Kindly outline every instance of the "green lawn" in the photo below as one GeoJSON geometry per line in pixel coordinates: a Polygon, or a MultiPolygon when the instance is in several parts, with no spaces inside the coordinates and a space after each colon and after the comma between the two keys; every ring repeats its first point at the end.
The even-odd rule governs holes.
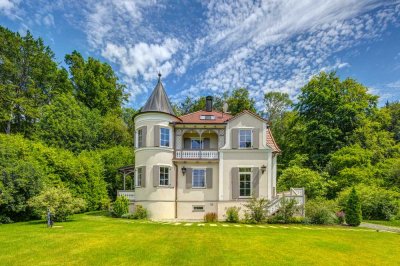
{"type": "Polygon", "coordinates": [[[115,219],[103,216],[84,214],[74,216],[72,221],[56,224],[57,228],[47,229],[42,222],[32,222],[0,225],[0,265],[135,265],[139,264],[162,265],[400,265],[400,234],[369,231],[362,229],[349,230],[341,227],[290,226],[286,229],[278,225],[274,229],[267,226],[261,228],[256,226],[250,227],[223,227],[221,223],[216,226],[199,226],[195,224],[190,226],[153,223],[142,223],[131,220],[115,219]]]}
{"type": "Polygon", "coordinates": [[[377,220],[366,220],[363,222],[377,224],[388,226],[396,227],[400,227],[400,220],[387,221],[377,220]]]}

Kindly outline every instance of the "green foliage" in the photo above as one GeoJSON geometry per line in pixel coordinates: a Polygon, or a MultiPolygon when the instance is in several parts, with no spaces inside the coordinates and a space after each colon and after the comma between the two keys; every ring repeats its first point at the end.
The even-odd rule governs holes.
{"type": "Polygon", "coordinates": [[[299,211],[299,206],[297,205],[297,201],[294,199],[282,199],[278,210],[274,216],[269,218],[269,223],[282,223],[286,224],[292,222],[295,214],[299,211]]]}
{"type": "Polygon", "coordinates": [[[123,217],[121,216],[129,212],[129,200],[127,197],[123,196],[119,196],[112,205],[111,214],[115,217],[123,217]]]}
{"type": "Polygon", "coordinates": [[[267,115],[269,121],[270,121],[274,124],[278,119],[282,119],[283,113],[291,107],[293,103],[290,99],[289,95],[287,93],[275,92],[269,92],[264,95],[265,112],[267,115]]]}
{"type": "Polygon", "coordinates": [[[232,206],[234,207],[231,207],[227,208],[226,213],[226,221],[232,223],[238,223],[239,221],[239,215],[240,207],[232,206]]]}
{"type": "Polygon", "coordinates": [[[361,205],[356,191],[354,187],[353,187],[348,198],[346,203],[345,216],[346,223],[351,226],[357,226],[361,224],[362,218],[361,205]]]}
{"type": "MultiPolygon", "coordinates": [[[[390,190],[374,185],[369,185],[361,184],[356,187],[358,192],[358,196],[360,201],[362,213],[363,218],[367,220],[389,220],[395,217],[399,213],[400,209],[400,193],[396,191],[390,190]]],[[[340,193],[338,198],[339,204],[344,209],[351,193],[351,189],[349,188],[340,193]]]]}
{"type": "Polygon", "coordinates": [[[329,201],[322,198],[318,198],[316,199],[307,201],[305,207],[305,214],[307,219],[309,223],[314,224],[324,224],[324,225],[337,223],[337,218],[335,214],[337,207],[336,203],[333,201],[329,201]]]}
{"type": "Polygon", "coordinates": [[[326,194],[328,185],[325,179],[317,172],[307,168],[303,168],[298,166],[292,166],[282,171],[282,173],[278,180],[278,188],[283,191],[288,190],[294,187],[304,187],[306,195],[310,199],[323,196],[326,194]]]}
{"type": "Polygon", "coordinates": [[[250,98],[248,90],[245,88],[238,88],[233,90],[231,95],[227,98],[228,107],[228,111],[233,115],[235,115],[245,110],[247,110],[255,113],[256,111],[255,106],[255,102],[253,98],[250,98]]]}
{"type": "Polygon", "coordinates": [[[260,198],[258,199],[254,197],[252,197],[249,201],[244,204],[244,205],[247,209],[245,211],[245,222],[248,223],[260,223],[265,222],[266,218],[266,209],[270,201],[264,198],[260,198]]]}
{"type": "Polygon", "coordinates": [[[214,212],[209,212],[205,214],[203,218],[204,222],[216,222],[218,221],[217,214],[214,212]]]}
{"type": "Polygon", "coordinates": [[[83,199],[74,197],[68,189],[64,187],[50,187],[45,189],[38,195],[29,199],[28,204],[32,209],[44,218],[46,217],[47,210],[50,210],[54,221],[66,221],[69,216],[75,213],[85,210],[85,202],[83,199]]]}
{"type": "Polygon", "coordinates": [[[147,219],[148,215],[148,213],[147,209],[142,206],[143,205],[136,205],[136,206],[135,210],[133,214],[134,219],[147,219]]]}

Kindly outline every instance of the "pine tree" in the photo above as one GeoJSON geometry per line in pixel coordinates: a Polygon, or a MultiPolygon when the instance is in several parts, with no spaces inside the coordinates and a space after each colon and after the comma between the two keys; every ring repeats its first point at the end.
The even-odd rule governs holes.
{"type": "Polygon", "coordinates": [[[362,217],[361,206],[359,198],[354,187],[353,188],[348,198],[347,202],[345,215],[346,223],[351,226],[359,226],[362,220],[362,217]]]}

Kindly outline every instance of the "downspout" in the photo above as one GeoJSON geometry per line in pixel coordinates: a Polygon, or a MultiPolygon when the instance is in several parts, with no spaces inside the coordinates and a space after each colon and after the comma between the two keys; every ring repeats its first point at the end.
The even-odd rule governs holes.
{"type": "Polygon", "coordinates": [[[178,166],[176,162],[174,162],[174,165],[176,169],[175,174],[175,219],[179,218],[178,217],[177,206],[177,200],[178,178],[178,166]]]}

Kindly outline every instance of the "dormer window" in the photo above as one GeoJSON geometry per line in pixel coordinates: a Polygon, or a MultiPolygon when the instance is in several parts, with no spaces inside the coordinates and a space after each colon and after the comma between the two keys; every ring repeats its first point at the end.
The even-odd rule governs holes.
{"type": "Polygon", "coordinates": [[[202,120],[215,120],[215,116],[213,115],[201,115],[200,118],[202,120]]]}

